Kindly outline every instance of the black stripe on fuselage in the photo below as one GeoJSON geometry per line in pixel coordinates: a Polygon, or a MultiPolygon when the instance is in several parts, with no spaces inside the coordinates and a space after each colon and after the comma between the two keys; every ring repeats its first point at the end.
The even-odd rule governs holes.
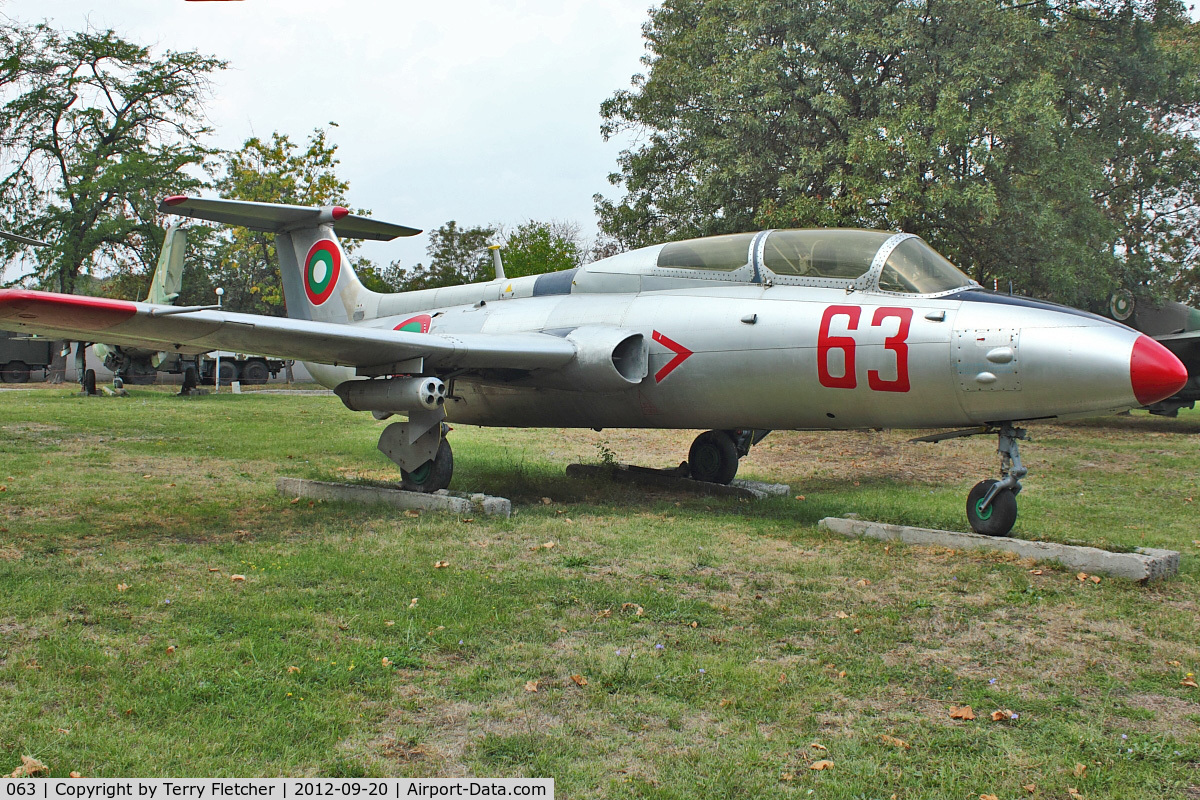
{"type": "Polygon", "coordinates": [[[533,296],[560,295],[570,293],[574,276],[578,272],[578,268],[568,270],[544,274],[536,279],[533,290],[533,296]]]}
{"type": "Polygon", "coordinates": [[[1061,304],[1020,296],[1010,295],[983,289],[969,289],[950,296],[951,298],[968,302],[978,302],[1013,306],[1053,311],[1070,314],[1124,328],[1128,327],[1109,318],[1061,304]]]}

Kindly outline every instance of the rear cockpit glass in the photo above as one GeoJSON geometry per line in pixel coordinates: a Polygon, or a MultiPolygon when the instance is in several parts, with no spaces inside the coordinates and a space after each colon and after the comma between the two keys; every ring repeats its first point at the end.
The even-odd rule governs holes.
{"type": "Polygon", "coordinates": [[[750,245],[756,234],[751,233],[718,236],[670,243],[663,246],[658,256],[657,267],[664,268],[697,269],[732,272],[750,263],[750,245]]]}
{"type": "Polygon", "coordinates": [[[869,271],[876,252],[892,234],[865,230],[783,230],[771,232],[766,241],[764,252],[764,265],[776,275],[816,278],[855,279],[869,271]]]}
{"type": "Polygon", "coordinates": [[[897,246],[885,263],[879,279],[879,288],[884,291],[903,293],[932,294],[969,286],[974,282],[920,238],[909,238],[897,246]]]}

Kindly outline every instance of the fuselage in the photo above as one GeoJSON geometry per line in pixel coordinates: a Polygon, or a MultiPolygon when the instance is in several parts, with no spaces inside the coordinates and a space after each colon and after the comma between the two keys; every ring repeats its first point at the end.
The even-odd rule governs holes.
{"type": "MultiPolygon", "coordinates": [[[[771,273],[754,249],[744,269],[717,272],[661,265],[661,247],[626,254],[564,273],[396,295],[374,295],[373,307],[359,310],[370,327],[425,329],[434,334],[545,333],[562,336],[583,325],[602,325],[640,333],[648,346],[648,369],[639,383],[613,392],[590,392],[541,386],[535,377],[453,376],[453,398],[445,407],[450,421],[491,426],[818,429],[950,427],[1110,412],[1144,405],[1148,386],[1176,368],[1179,362],[1146,365],[1147,345],[1159,346],[1119,323],[1064,307],[984,291],[964,278],[963,285],[928,293],[879,289],[883,259],[874,258],[874,281],[791,278],[771,273]]],[[[313,364],[308,367],[318,380],[332,387],[354,376],[351,370],[313,364]]]]}

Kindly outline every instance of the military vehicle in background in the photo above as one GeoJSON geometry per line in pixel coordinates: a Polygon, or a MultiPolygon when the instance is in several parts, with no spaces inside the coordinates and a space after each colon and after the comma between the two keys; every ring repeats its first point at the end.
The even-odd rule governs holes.
{"type": "Polygon", "coordinates": [[[1153,415],[1176,417],[1180,408],[1194,408],[1195,402],[1200,399],[1200,311],[1183,303],[1172,301],[1155,302],[1148,300],[1135,300],[1134,294],[1128,290],[1120,290],[1111,297],[1108,310],[1111,317],[1154,339],[1171,351],[1184,365],[1188,374],[1188,381],[1178,393],[1145,407],[1153,415]]]}
{"type": "Polygon", "coordinates": [[[24,383],[30,380],[32,371],[47,371],[53,359],[53,340],[44,337],[24,335],[18,333],[0,332],[0,381],[7,383],[24,383]]]}

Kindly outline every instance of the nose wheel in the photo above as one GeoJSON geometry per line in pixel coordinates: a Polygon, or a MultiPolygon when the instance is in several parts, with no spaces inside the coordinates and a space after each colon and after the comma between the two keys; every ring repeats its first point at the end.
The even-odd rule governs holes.
{"type": "Polygon", "coordinates": [[[1015,522],[1018,514],[1016,496],[1021,490],[1020,479],[1027,474],[1027,469],[1022,465],[1019,453],[1018,440],[1026,439],[1027,431],[1004,423],[998,433],[998,451],[1001,457],[1001,479],[981,481],[972,488],[967,499],[967,515],[972,529],[977,533],[990,536],[1008,536],[1015,522]]]}

